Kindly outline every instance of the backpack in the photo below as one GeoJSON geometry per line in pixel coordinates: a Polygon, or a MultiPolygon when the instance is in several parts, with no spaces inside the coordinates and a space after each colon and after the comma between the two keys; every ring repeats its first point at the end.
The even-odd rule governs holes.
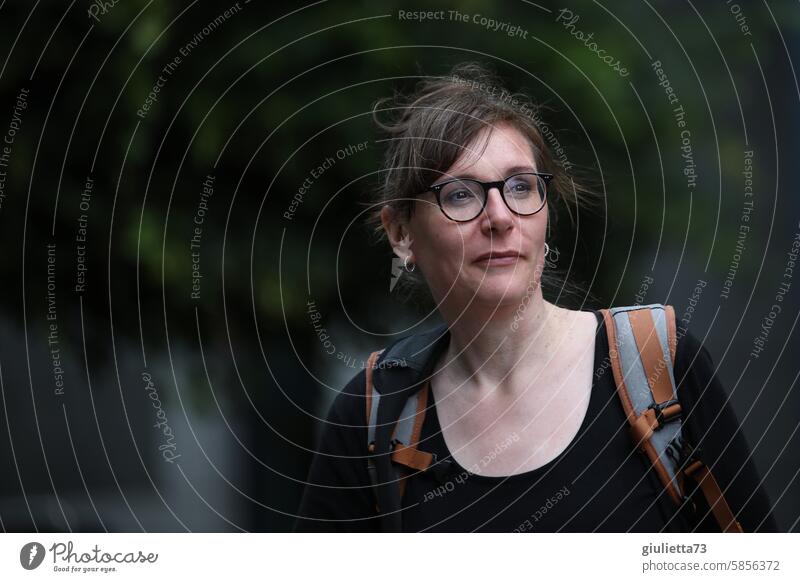
{"type": "MultiPolygon", "coordinates": [[[[617,392],[627,418],[634,446],[651,464],[671,500],[679,507],[689,499],[687,493],[690,480],[699,487],[722,532],[733,533],[743,532],[710,469],[698,458],[698,449],[691,446],[682,434],[682,410],[678,400],[673,370],[677,343],[675,314],[672,305],[651,304],[643,306],[618,307],[602,310],[609,342],[609,357],[617,392]]],[[[395,423],[388,449],[379,447],[390,452],[390,464],[402,499],[408,477],[417,472],[429,470],[438,463],[434,455],[417,448],[426,411],[429,386],[413,391],[407,398],[395,423]]],[[[376,461],[381,454],[376,446],[377,421],[381,394],[374,386],[373,371],[381,365],[379,359],[384,349],[370,354],[366,369],[367,466],[376,499],[376,511],[380,513],[381,498],[386,499],[386,488],[381,486],[376,461]]],[[[392,515],[382,520],[383,530],[396,531],[399,527],[400,500],[391,499],[392,515]]]]}

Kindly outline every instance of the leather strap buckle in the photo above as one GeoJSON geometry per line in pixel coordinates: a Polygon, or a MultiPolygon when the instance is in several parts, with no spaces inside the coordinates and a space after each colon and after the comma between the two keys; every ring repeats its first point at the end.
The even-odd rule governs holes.
{"type": "Polygon", "coordinates": [[[677,420],[681,418],[681,410],[679,401],[677,399],[673,399],[660,403],[654,403],[647,407],[655,411],[655,418],[658,424],[658,428],[660,428],[665,424],[677,420]]]}

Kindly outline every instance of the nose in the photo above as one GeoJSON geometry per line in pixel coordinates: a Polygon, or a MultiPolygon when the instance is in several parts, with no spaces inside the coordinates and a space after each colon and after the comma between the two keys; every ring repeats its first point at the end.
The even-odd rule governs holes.
{"type": "Polygon", "coordinates": [[[494,187],[489,189],[487,193],[487,199],[484,211],[481,216],[481,230],[486,234],[490,234],[493,232],[496,234],[507,232],[513,225],[514,221],[514,216],[505,203],[498,188],[494,187]]]}

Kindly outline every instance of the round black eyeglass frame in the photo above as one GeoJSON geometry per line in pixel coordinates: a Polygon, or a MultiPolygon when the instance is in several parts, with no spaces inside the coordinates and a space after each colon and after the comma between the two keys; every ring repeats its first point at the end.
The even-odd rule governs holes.
{"type": "Polygon", "coordinates": [[[497,188],[506,207],[513,213],[520,216],[530,216],[539,212],[545,205],[547,198],[547,186],[553,178],[553,174],[536,172],[520,172],[507,177],[501,181],[484,182],[473,179],[463,179],[455,178],[429,187],[428,191],[434,193],[439,207],[443,214],[450,220],[456,222],[469,222],[476,219],[484,212],[491,188],[497,188]],[[454,182],[470,182],[479,184],[483,189],[485,195],[481,209],[474,217],[464,220],[458,220],[451,217],[447,214],[442,205],[441,198],[441,191],[444,186],[454,182]],[[528,213],[521,213],[516,211],[510,207],[505,197],[505,185],[507,181],[521,175],[534,175],[539,177],[545,182],[545,189],[540,207],[535,211],[528,213]]]}

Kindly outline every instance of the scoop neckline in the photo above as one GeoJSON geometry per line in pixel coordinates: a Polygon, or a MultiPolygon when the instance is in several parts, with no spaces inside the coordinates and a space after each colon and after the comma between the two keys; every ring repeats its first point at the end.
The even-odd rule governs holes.
{"type": "MultiPolygon", "coordinates": [[[[442,446],[445,452],[445,458],[449,458],[455,472],[468,474],[469,479],[491,481],[499,481],[514,480],[533,477],[548,470],[554,465],[559,462],[571,452],[575,444],[584,434],[588,428],[591,413],[597,406],[597,374],[593,372],[588,406],[579,428],[572,440],[557,456],[541,466],[524,472],[508,475],[492,476],[475,473],[462,466],[452,453],[445,439],[440,423],[430,378],[426,382],[426,387],[430,401],[429,407],[433,409],[435,423],[433,427],[441,440],[442,446]]],[[[599,310],[590,310],[595,316],[597,320],[597,327],[595,333],[595,344],[593,370],[597,370],[598,353],[601,348],[600,332],[604,322],[602,315],[599,310]]]]}

